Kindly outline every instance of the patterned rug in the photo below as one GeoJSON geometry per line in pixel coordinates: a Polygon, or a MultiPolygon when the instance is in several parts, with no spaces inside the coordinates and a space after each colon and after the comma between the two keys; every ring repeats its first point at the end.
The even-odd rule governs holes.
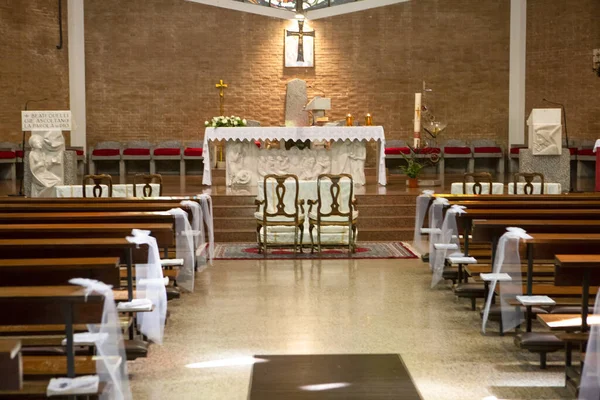
{"type": "MultiPolygon", "coordinates": [[[[296,258],[301,259],[414,259],[418,257],[402,242],[360,242],[357,247],[356,253],[350,253],[347,248],[327,248],[323,249],[321,255],[316,252],[311,254],[310,250],[305,248],[303,253],[297,253],[296,256],[291,248],[269,248],[267,259],[292,259],[296,258]]],[[[265,258],[263,254],[258,254],[257,243],[216,243],[215,248],[214,259],[229,260],[256,260],[265,258]]]]}

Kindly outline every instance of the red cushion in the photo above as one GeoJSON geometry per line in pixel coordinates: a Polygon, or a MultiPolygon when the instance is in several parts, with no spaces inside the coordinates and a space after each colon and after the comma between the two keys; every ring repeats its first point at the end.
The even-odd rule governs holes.
{"type": "Polygon", "coordinates": [[[439,154],[441,151],[441,149],[439,148],[425,147],[426,148],[421,148],[415,149],[415,153],[420,154],[439,154]]]}
{"type": "Polygon", "coordinates": [[[84,154],[84,151],[79,149],[74,150],[76,151],[76,155],[81,156],[85,155],[84,154]]]}
{"type": "Polygon", "coordinates": [[[528,147],[514,147],[510,149],[510,154],[517,154],[517,155],[519,154],[521,149],[525,149],[528,147]]]}
{"type": "Polygon", "coordinates": [[[97,156],[119,156],[120,154],[120,149],[94,149],[92,155],[97,156]]]}
{"type": "Polygon", "coordinates": [[[181,154],[181,149],[179,148],[159,148],[154,150],[154,155],[159,156],[177,156],[181,154]]]}
{"type": "Polygon", "coordinates": [[[396,148],[385,148],[385,154],[394,155],[406,154],[410,154],[410,148],[408,147],[400,147],[396,148]]]}
{"type": "Polygon", "coordinates": [[[569,148],[569,151],[571,156],[576,155],[579,153],[577,148],[569,148]]]}
{"type": "Polygon", "coordinates": [[[16,157],[16,153],[13,151],[0,151],[0,159],[11,159],[16,157]]]}
{"type": "Polygon", "coordinates": [[[123,155],[140,156],[149,156],[150,154],[150,149],[146,148],[128,148],[123,150],[123,155]]]}
{"type": "Polygon", "coordinates": [[[201,157],[203,153],[203,149],[201,148],[186,148],[184,151],[184,155],[187,156],[192,156],[201,157]]]}
{"type": "Polygon", "coordinates": [[[477,153],[501,153],[502,151],[503,150],[499,147],[474,147],[474,152],[477,153]]]}
{"type": "Polygon", "coordinates": [[[447,154],[469,154],[471,153],[471,149],[468,147],[444,147],[444,153],[447,154]]]}
{"type": "MultiPolygon", "coordinates": [[[[595,154],[593,151],[593,149],[582,149],[577,151],[577,155],[584,156],[595,156],[595,154]]],[[[571,154],[573,154],[572,152],[571,154]]]]}
{"type": "Polygon", "coordinates": [[[16,157],[21,158],[23,157],[23,151],[21,150],[17,150],[15,151],[16,157]]]}

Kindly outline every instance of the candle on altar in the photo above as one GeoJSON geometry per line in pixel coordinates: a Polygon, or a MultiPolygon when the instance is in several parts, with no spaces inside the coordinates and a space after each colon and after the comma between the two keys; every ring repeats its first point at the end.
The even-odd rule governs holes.
{"type": "Polygon", "coordinates": [[[346,119],[346,126],[353,126],[354,122],[354,119],[352,115],[351,114],[347,114],[346,119]]]}
{"type": "Polygon", "coordinates": [[[372,117],[370,113],[367,113],[365,117],[365,125],[368,126],[372,126],[372,117]]]}
{"type": "Polygon", "coordinates": [[[421,107],[422,93],[415,93],[414,124],[414,147],[419,149],[420,145],[420,141],[421,121],[421,107]]]}

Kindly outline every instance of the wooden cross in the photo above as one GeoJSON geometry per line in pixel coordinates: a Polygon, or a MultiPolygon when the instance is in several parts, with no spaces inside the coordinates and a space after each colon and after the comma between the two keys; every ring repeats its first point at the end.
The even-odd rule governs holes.
{"type": "Polygon", "coordinates": [[[224,115],[224,90],[228,87],[227,83],[226,85],[222,79],[216,85],[216,89],[217,87],[220,91],[219,95],[220,97],[220,115],[224,115]]]}
{"type": "Polygon", "coordinates": [[[304,45],[303,40],[304,36],[308,36],[315,37],[315,31],[303,31],[304,20],[298,20],[298,31],[292,31],[286,30],[287,37],[292,36],[298,36],[298,51],[297,62],[304,62],[304,45]]]}

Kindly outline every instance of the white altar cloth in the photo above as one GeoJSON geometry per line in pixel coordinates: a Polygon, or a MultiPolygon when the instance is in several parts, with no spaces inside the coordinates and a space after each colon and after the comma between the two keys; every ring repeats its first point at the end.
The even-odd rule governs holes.
{"type": "MultiPolygon", "coordinates": [[[[53,197],[62,198],[66,198],[73,197],[78,198],[83,197],[83,190],[82,185],[62,185],[54,187],[53,197]]],[[[113,193],[112,197],[133,197],[133,184],[116,184],[112,186],[113,189],[113,193]]],[[[152,188],[152,197],[159,197],[160,188],[160,184],[149,184],[152,188]]],[[[94,185],[86,185],[86,193],[87,197],[93,197],[93,189],[94,185]]],[[[143,193],[143,188],[146,184],[137,184],[136,191],[139,197],[141,197],[143,193]]],[[[102,191],[102,197],[108,197],[108,186],[101,183],[102,191]]]]}
{"type": "Polygon", "coordinates": [[[378,162],[378,183],[386,186],[385,159],[385,139],[383,127],[379,126],[348,127],[332,126],[325,126],[323,127],[256,127],[222,128],[206,128],[204,137],[203,148],[204,163],[203,180],[204,185],[212,185],[211,164],[209,146],[210,141],[229,140],[251,141],[258,140],[276,140],[285,141],[290,139],[295,141],[299,140],[322,141],[352,140],[367,141],[374,140],[379,141],[378,162]]]}

